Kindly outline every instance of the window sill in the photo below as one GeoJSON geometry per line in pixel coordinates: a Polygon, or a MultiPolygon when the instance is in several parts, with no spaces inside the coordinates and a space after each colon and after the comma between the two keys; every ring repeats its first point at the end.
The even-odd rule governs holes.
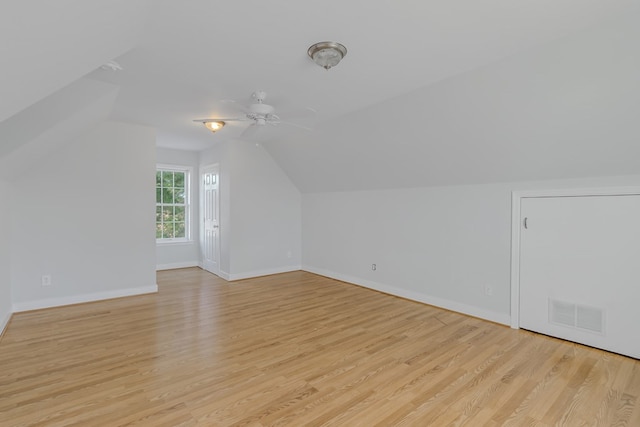
{"type": "Polygon", "coordinates": [[[156,240],[156,245],[159,246],[183,245],[191,245],[195,243],[195,241],[194,240],[182,239],[168,240],[170,239],[166,239],[162,240],[156,240]]]}

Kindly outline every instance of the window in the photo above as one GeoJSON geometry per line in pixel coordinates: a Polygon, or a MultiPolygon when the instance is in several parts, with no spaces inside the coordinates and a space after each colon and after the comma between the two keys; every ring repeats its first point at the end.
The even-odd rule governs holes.
{"type": "Polygon", "coordinates": [[[190,212],[189,205],[189,187],[190,171],[185,168],[165,166],[158,166],[156,174],[156,238],[158,242],[184,241],[189,240],[189,224],[190,212]]]}

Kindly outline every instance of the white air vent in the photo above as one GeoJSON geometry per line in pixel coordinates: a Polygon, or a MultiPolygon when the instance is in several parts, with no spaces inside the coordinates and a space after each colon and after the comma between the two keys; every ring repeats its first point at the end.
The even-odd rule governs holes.
{"type": "Polygon", "coordinates": [[[550,305],[549,309],[550,317],[549,322],[574,327],[576,326],[575,317],[575,305],[573,304],[567,303],[560,301],[549,299],[550,305]]]}
{"type": "Polygon", "coordinates": [[[600,333],[604,333],[604,310],[597,308],[577,305],[576,308],[576,327],[600,333]]]}
{"type": "Polygon", "coordinates": [[[588,331],[604,334],[604,310],[600,308],[579,305],[559,300],[549,299],[549,322],[555,324],[588,331]]]}

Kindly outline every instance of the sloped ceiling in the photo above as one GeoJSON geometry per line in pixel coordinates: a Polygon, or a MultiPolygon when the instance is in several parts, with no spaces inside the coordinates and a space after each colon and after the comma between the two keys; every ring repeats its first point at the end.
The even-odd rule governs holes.
{"type": "Polygon", "coordinates": [[[640,48],[640,29],[638,17],[631,16],[614,23],[511,56],[505,59],[346,115],[326,123],[310,137],[299,132],[264,145],[304,192],[335,191],[468,184],[640,174],[640,48]]]}
{"type": "Polygon", "coordinates": [[[112,110],[119,88],[116,86],[87,79],[80,79],[14,115],[0,124],[0,141],[4,141],[0,148],[0,177],[10,181],[17,179],[29,173],[54,152],[93,127],[106,120],[112,110]]]}
{"type": "Polygon", "coordinates": [[[637,128],[628,117],[637,109],[638,33],[634,24],[640,15],[640,0],[535,0],[519,2],[508,0],[431,0],[420,2],[409,0],[354,2],[327,0],[319,4],[281,0],[229,2],[199,0],[146,2],[142,1],[38,1],[40,9],[16,0],[9,2],[11,13],[0,18],[11,69],[0,81],[6,118],[81,76],[120,87],[110,118],[156,127],[159,147],[201,151],[239,137],[238,143],[261,143],[302,191],[328,191],[450,184],[628,172],[637,128]],[[287,125],[263,128],[250,137],[240,137],[247,124],[233,121],[215,135],[191,121],[196,118],[238,116],[240,105],[250,103],[249,96],[256,89],[264,90],[282,118],[315,129],[309,133],[287,125]],[[331,39],[347,45],[348,55],[336,68],[326,71],[311,62],[305,52],[312,43],[331,39]],[[114,58],[125,68],[121,73],[97,69],[100,64],[114,58]],[[296,117],[306,106],[318,111],[312,121],[296,117]],[[602,142],[603,134],[614,146],[613,155],[602,142]],[[578,141],[589,140],[577,158],[578,141]]]}
{"type": "Polygon", "coordinates": [[[108,61],[122,54],[137,45],[147,17],[151,0],[67,0],[43,1],[3,0],[0,6],[0,48],[1,67],[0,76],[0,122],[73,82],[108,61]]]}

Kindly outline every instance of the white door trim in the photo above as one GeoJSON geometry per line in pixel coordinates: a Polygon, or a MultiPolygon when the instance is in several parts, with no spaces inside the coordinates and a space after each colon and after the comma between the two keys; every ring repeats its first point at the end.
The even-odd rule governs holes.
{"type": "Polygon", "coordinates": [[[562,197],[595,196],[634,195],[640,195],[640,187],[603,187],[599,188],[585,188],[563,189],[534,190],[512,191],[512,208],[511,259],[511,297],[510,326],[515,329],[519,329],[520,302],[520,269],[521,217],[521,199],[527,198],[562,197]]]}

